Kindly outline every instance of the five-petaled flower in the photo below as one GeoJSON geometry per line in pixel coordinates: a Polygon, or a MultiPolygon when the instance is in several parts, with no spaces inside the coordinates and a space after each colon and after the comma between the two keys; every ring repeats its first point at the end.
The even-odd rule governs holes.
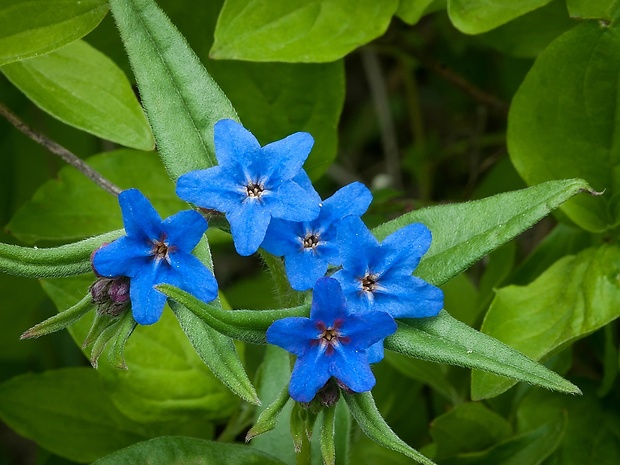
{"type": "Polygon", "coordinates": [[[266,234],[265,239],[261,245],[267,252],[277,256],[284,256],[287,276],[292,288],[299,291],[304,291],[312,288],[317,279],[325,275],[329,265],[340,265],[339,253],[336,241],[337,223],[347,215],[353,215],[360,216],[366,211],[372,199],[370,191],[362,183],[356,182],[343,187],[322,203],[319,215],[315,220],[307,222],[293,222],[275,219],[270,224],[266,234]]]}
{"type": "Polygon", "coordinates": [[[229,222],[236,250],[241,255],[247,256],[255,252],[263,240],[272,217],[292,221],[311,221],[319,215],[320,198],[313,188],[302,166],[314,143],[312,136],[304,132],[299,132],[262,147],[254,136],[240,124],[232,120],[220,120],[214,126],[214,138],[216,155],[219,165],[205,170],[192,171],[178,178],[177,193],[179,197],[198,206],[223,212],[229,222]]]}
{"type": "MultiPolygon", "coordinates": [[[[429,249],[432,237],[427,227],[419,223],[409,224],[386,237],[380,244],[359,218],[351,216],[342,220],[339,224],[337,236],[342,262],[342,269],[336,272],[332,277],[340,282],[343,292],[354,311],[363,314],[376,311],[385,312],[396,318],[419,318],[436,316],[443,307],[443,291],[418,277],[412,275],[421,258],[429,249]]],[[[369,356],[371,363],[377,362],[383,358],[383,346],[381,342],[370,349],[369,356]]]]}
{"type": "Polygon", "coordinates": [[[339,284],[335,279],[324,277],[316,281],[311,308],[310,318],[297,317],[285,318],[274,322],[267,331],[267,341],[297,355],[288,390],[292,398],[299,402],[310,402],[321,388],[333,377],[354,392],[364,392],[373,388],[375,379],[370,367],[366,352],[369,347],[395,332],[396,324],[391,316],[383,312],[371,312],[364,314],[354,314],[348,307],[339,284]]]}
{"type": "Polygon", "coordinates": [[[142,193],[135,189],[120,192],[119,201],[122,212],[126,235],[98,249],[93,255],[92,262],[95,271],[99,276],[112,277],[127,276],[130,281],[129,291],[133,317],[137,323],[144,325],[152,324],[159,320],[167,297],[153,287],[163,283],[176,286],[207,302],[214,300],[217,296],[217,283],[210,270],[191,254],[207,228],[207,222],[199,213],[191,210],[182,211],[162,221],[160,216],[142,193]]]}

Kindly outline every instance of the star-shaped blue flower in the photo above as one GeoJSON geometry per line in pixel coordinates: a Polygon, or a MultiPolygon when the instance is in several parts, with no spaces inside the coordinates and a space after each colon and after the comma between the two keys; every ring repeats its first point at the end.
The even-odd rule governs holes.
{"type": "Polygon", "coordinates": [[[214,138],[216,154],[219,165],[205,170],[194,171],[183,175],[178,179],[177,192],[179,197],[198,206],[223,212],[228,220],[236,249],[239,254],[246,256],[255,253],[263,240],[272,217],[292,221],[311,221],[319,215],[320,198],[313,188],[302,166],[315,142],[309,133],[299,132],[262,147],[254,136],[240,124],[232,120],[219,120],[214,127],[214,138]]]}
{"type": "MultiPolygon", "coordinates": [[[[335,273],[332,277],[340,282],[344,294],[352,308],[357,312],[363,314],[376,311],[385,312],[395,318],[419,318],[436,316],[443,307],[443,291],[419,278],[412,275],[421,258],[428,250],[432,241],[431,233],[425,225],[419,223],[409,224],[386,237],[381,244],[358,217],[345,217],[339,224],[337,234],[342,263],[342,269],[335,273]]],[[[383,344],[379,343],[370,349],[369,356],[371,363],[377,362],[383,358],[383,344]]]]}
{"type": "Polygon", "coordinates": [[[266,334],[268,342],[281,347],[297,356],[291,377],[289,391],[292,398],[299,402],[310,402],[332,376],[354,392],[364,392],[373,388],[375,379],[370,367],[366,352],[367,348],[395,332],[397,323],[388,314],[381,312],[371,312],[363,315],[350,313],[338,281],[324,276],[315,282],[310,318],[297,317],[278,320],[269,327],[266,334]]]}
{"type": "Polygon", "coordinates": [[[268,252],[277,256],[284,256],[287,276],[292,288],[299,291],[304,291],[312,288],[317,279],[325,275],[329,265],[341,265],[336,238],[337,223],[347,215],[355,215],[359,217],[366,211],[372,199],[372,194],[362,183],[354,182],[342,188],[323,202],[317,219],[307,222],[293,222],[275,219],[271,221],[264,240],[261,246],[268,252]]]}
{"type": "Polygon", "coordinates": [[[162,221],[161,218],[144,195],[135,188],[121,192],[119,202],[121,208],[126,235],[98,249],[93,255],[92,262],[94,270],[98,275],[108,277],[130,277],[130,297],[133,317],[137,323],[144,325],[152,324],[159,320],[167,297],[153,287],[165,283],[178,287],[206,302],[214,300],[217,296],[218,285],[212,273],[191,252],[197,245],[207,228],[207,222],[198,212],[189,210],[180,212],[162,221]]]}

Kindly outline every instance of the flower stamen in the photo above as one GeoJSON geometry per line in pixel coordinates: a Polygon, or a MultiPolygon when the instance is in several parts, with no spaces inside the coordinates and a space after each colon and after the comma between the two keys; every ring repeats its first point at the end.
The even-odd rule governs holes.
{"type": "Polygon", "coordinates": [[[342,324],[342,320],[336,320],[332,326],[326,326],[324,322],[320,321],[316,323],[316,327],[320,332],[316,338],[316,343],[318,343],[328,356],[334,354],[335,348],[342,344],[347,344],[350,342],[350,338],[341,334],[340,327],[342,324]]]}
{"type": "Polygon", "coordinates": [[[306,249],[311,249],[315,250],[319,243],[319,236],[309,232],[303,240],[303,247],[306,249]]]}
{"type": "Polygon", "coordinates": [[[169,246],[166,241],[166,237],[162,236],[161,240],[152,240],[153,246],[150,253],[154,257],[156,261],[160,261],[165,259],[170,264],[170,253],[172,253],[176,250],[176,246],[169,246]]]}
{"type": "Polygon", "coordinates": [[[379,275],[377,274],[373,274],[367,273],[364,277],[360,279],[362,286],[362,291],[374,293],[379,287],[378,281],[379,275]]]}
{"type": "Polygon", "coordinates": [[[250,182],[246,187],[246,189],[248,197],[255,198],[260,198],[263,192],[264,192],[264,188],[261,184],[253,182],[250,182]]]}

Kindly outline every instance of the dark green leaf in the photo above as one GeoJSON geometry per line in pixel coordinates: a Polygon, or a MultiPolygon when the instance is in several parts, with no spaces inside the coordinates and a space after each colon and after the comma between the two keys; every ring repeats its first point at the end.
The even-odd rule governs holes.
{"type": "Polygon", "coordinates": [[[608,21],[612,19],[612,13],[610,9],[615,0],[567,0],[568,11],[572,17],[582,19],[604,19],[608,21]]]}
{"type": "Polygon", "coordinates": [[[154,146],[153,136],[145,116],[125,75],[114,62],[80,39],[56,51],[43,56],[3,66],[1,70],[9,80],[39,107],[61,121],[105,139],[130,147],[143,150],[153,150],[154,146]]]}
{"type": "Polygon", "coordinates": [[[430,250],[423,258],[415,274],[420,277],[436,285],[441,285],[499,246],[507,242],[541,219],[568,199],[581,192],[589,191],[589,186],[583,180],[571,179],[572,180],[552,181],[526,189],[501,194],[480,200],[458,204],[436,206],[414,211],[373,229],[373,233],[380,239],[409,224],[417,222],[425,224],[433,234],[433,240],[430,250]]]}
{"type": "Polygon", "coordinates": [[[235,111],[227,98],[206,70],[183,37],[153,0],[110,0],[110,6],[125,45],[139,88],[143,104],[155,136],[159,153],[170,176],[174,179],[190,170],[203,169],[216,164],[213,137],[213,126],[216,121],[225,118],[237,119],[235,111]]]}
{"type": "Polygon", "coordinates": [[[522,0],[518,1],[510,0],[448,0],[448,12],[451,20],[456,28],[468,34],[477,34],[488,31],[508,22],[520,16],[543,6],[552,0],[522,0]]]}
{"type": "Polygon", "coordinates": [[[141,464],[158,465],[169,465],[173,464],[186,465],[285,465],[281,461],[255,449],[240,445],[222,443],[184,437],[161,437],[137,444],[116,452],[93,463],[95,465],[141,464]]]}
{"type": "Polygon", "coordinates": [[[578,388],[547,368],[494,338],[477,331],[453,318],[443,310],[437,317],[414,320],[410,319],[400,323],[397,332],[385,340],[385,348],[410,356],[426,360],[479,369],[562,392],[569,393],[580,393],[578,388]]]}
{"type": "Polygon", "coordinates": [[[309,0],[302,2],[289,2],[285,0],[275,0],[268,3],[258,0],[226,0],[219,17],[215,33],[215,42],[210,55],[218,59],[235,59],[253,61],[316,62],[327,62],[337,60],[358,47],[383,34],[398,6],[398,0],[386,0],[379,2],[372,0],[309,0]]]}
{"type": "Polygon", "coordinates": [[[402,19],[402,20],[411,25],[416,24],[425,14],[446,8],[446,0],[400,0],[399,6],[396,15],[402,19]]]}
{"type": "Polygon", "coordinates": [[[106,0],[1,0],[0,5],[0,65],[46,53],[56,49],[85,35],[97,26],[107,12],[108,6],[106,0]]]}
{"type": "MultiPolygon", "coordinates": [[[[481,331],[521,351],[533,359],[538,360],[564,347],[569,343],[594,331],[620,315],[620,247],[610,245],[586,250],[577,255],[562,258],[528,286],[510,286],[499,289],[482,325],[481,331]]],[[[509,380],[501,380],[489,374],[474,372],[472,376],[472,397],[479,399],[499,395],[515,383],[509,380]]]]}
{"type": "Polygon", "coordinates": [[[605,191],[605,195],[599,198],[581,196],[567,202],[561,209],[573,222],[590,231],[601,231],[618,222],[619,207],[617,168],[619,163],[617,141],[620,134],[615,124],[619,102],[610,96],[616,95],[618,76],[620,72],[620,30],[614,27],[605,27],[596,22],[586,22],[559,37],[541,53],[514,98],[509,116],[508,145],[511,158],[517,170],[529,185],[534,185],[548,180],[576,176],[583,177],[596,191],[605,191]]]}

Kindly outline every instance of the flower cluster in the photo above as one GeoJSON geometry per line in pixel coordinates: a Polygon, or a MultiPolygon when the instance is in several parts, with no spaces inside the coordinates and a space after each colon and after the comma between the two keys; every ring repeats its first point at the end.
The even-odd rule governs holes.
{"type": "MultiPolygon", "coordinates": [[[[290,383],[290,396],[300,402],[310,402],[321,388],[333,379],[343,388],[356,392],[369,391],[376,382],[369,365],[383,359],[383,340],[397,329],[394,318],[415,318],[435,316],[443,307],[443,295],[440,289],[414,276],[413,272],[431,244],[431,232],[423,224],[409,224],[379,242],[360,219],[372,200],[371,192],[362,184],[355,182],[340,189],[331,197],[322,202],[302,167],[314,143],[310,134],[300,132],[262,147],[252,134],[234,120],[220,120],[215,125],[214,132],[217,166],[184,174],[177,181],[177,195],[198,207],[223,213],[228,221],[236,250],[241,255],[250,255],[261,247],[267,252],[284,258],[286,274],[292,288],[298,291],[314,290],[310,318],[287,318],[274,322],[267,332],[267,341],[297,355],[290,383]]],[[[163,221],[141,193],[133,188],[119,195],[126,235],[96,251],[93,256],[93,267],[98,275],[108,278],[126,277],[129,281],[129,294],[134,320],[141,324],[151,324],[159,320],[166,298],[154,286],[164,283],[174,285],[207,302],[216,298],[218,286],[212,273],[191,253],[208,227],[204,218],[196,211],[183,211],[163,221]]],[[[126,294],[117,298],[126,303],[126,294]]],[[[109,284],[102,285],[108,293],[109,284]]]]}

